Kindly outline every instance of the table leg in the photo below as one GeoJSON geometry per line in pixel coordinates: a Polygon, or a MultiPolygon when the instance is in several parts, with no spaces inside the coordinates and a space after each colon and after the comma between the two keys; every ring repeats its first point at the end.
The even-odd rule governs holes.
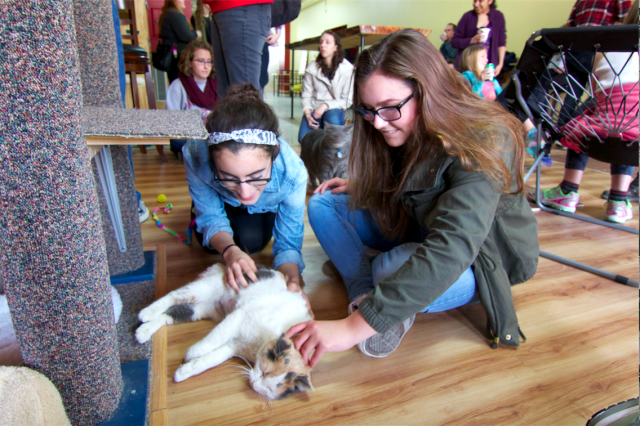
{"type": "Polygon", "coordinates": [[[140,102],[138,89],[137,82],[137,77],[136,72],[130,72],[130,85],[132,93],[132,99],[133,107],[136,108],[140,108],[140,102]]]}
{"type": "Polygon", "coordinates": [[[111,154],[110,145],[105,145],[94,158],[95,159],[100,181],[106,201],[108,210],[115,233],[118,246],[121,252],[127,251],[126,243],[119,202],[116,185],[111,154]]]}
{"type": "Polygon", "coordinates": [[[294,62],[295,56],[295,50],[291,50],[292,54],[291,72],[290,75],[289,80],[289,85],[291,100],[291,119],[295,118],[294,117],[294,94],[293,90],[294,78],[295,60],[294,62]]]}
{"type": "Polygon", "coordinates": [[[364,50],[365,44],[365,37],[362,33],[361,38],[360,52],[362,52],[364,50]]]}

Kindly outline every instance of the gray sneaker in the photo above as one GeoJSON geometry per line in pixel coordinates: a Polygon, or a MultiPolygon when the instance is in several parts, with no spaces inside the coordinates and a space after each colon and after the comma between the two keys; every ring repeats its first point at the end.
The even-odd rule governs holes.
{"type": "MultiPolygon", "coordinates": [[[[396,350],[399,346],[401,341],[412,326],[415,320],[415,314],[401,323],[394,326],[383,334],[377,334],[357,344],[360,351],[365,355],[376,358],[383,358],[388,356],[396,350]]],[[[348,314],[350,315],[358,308],[353,302],[348,305],[348,314]]]]}
{"type": "Polygon", "coordinates": [[[639,411],[638,398],[634,398],[611,406],[596,413],[592,417],[586,424],[586,426],[638,426],[640,414],[639,411]]]}

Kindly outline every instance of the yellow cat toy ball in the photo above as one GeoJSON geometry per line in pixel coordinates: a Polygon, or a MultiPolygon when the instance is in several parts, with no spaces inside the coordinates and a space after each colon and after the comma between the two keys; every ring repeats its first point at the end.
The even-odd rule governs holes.
{"type": "Polygon", "coordinates": [[[157,198],[157,200],[159,203],[163,203],[165,202],[167,198],[164,194],[160,194],[157,198]]]}

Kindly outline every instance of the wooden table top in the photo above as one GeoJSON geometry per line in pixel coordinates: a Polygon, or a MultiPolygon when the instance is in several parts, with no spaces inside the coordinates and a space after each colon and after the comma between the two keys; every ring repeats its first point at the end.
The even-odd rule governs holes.
{"type": "MultiPolygon", "coordinates": [[[[344,49],[348,49],[361,46],[361,37],[363,34],[365,39],[364,44],[369,45],[375,44],[379,40],[386,35],[398,30],[405,28],[401,27],[389,26],[369,25],[360,25],[336,31],[341,39],[341,43],[344,49]]],[[[285,48],[291,50],[317,50],[319,45],[320,36],[318,36],[285,45],[285,48]]],[[[431,33],[431,29],[425,29],[413,28],[428,37],[431,33]]]]}

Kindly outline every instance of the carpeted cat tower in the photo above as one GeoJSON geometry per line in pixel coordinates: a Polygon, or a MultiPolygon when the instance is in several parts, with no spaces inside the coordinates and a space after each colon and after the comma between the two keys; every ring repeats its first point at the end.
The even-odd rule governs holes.
{"type": "MultiPolygon", "coordinates": [[[[109,269],[96,186],[82,128],[83,93],[80,74],[88,71],[87,63],[101,58],[89,58],[81,68],[77,46],[81,31],[76,34],[73,1],[14,1],[0,3],[3,29],[0,33],[0,108],[4,123],[0,144],[0,226],[2,233],[0,256],[5,289],[22,358],[25,365],[46,375],[60,392],[68,416],[73,424],[97,424],[110,417],[118,405],[122,384],[109,284],[109,269]]],[[[92,2],[92,14],[100,14],[99,2],[92,2]]],[[[94,81],[96,87],[110,82],[94,81]]]]}
{"type": "Polygon", "coordinates": [[[47,376],[60,393],[67,414],[72,424],[96,425],[110,418],[119,406],[123,385],[111,296],[110,275],[126,274],[145,265],[132,173],[126,146],[110,146],[111,198],[117,192],[118,215],[113,215],[113,203],[105,202],[104,179],[85,142],[87,118],[98,107],[111,112],[111,117],[122,117],[129,137],[138,129],[157,129],[178,122],[166,137],[203,137],[206,133],[198,116],[176,114],[176,121],[163,116],[123,109],[119,83],[117,55],[111,0],[7,0],[0,3],[0,110],[3,123],[0,133],[0,270],[23,364],[47,376]],[[123,111],[133,111],[130,117],[123,111]]]}

